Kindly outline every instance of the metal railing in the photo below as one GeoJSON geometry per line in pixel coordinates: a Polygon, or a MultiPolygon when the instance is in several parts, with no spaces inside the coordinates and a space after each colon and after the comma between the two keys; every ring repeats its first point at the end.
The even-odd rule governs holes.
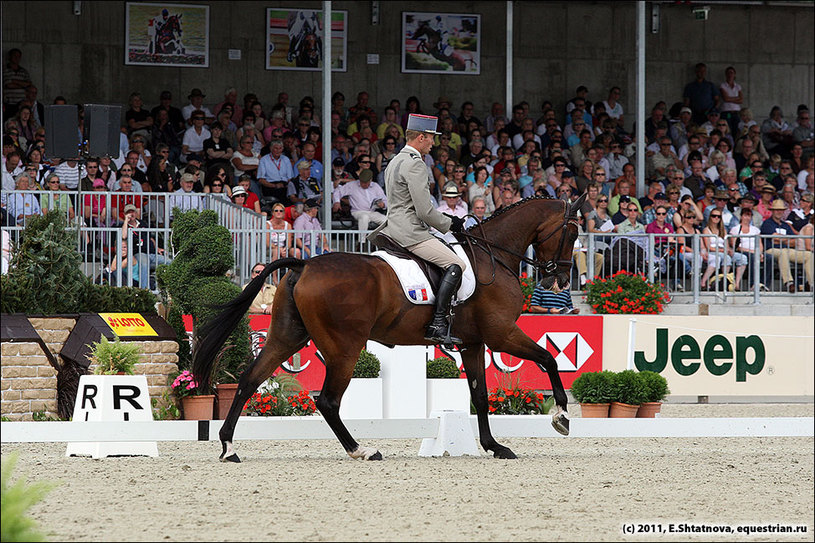
{"type": "MultiPolygon", "coordinates": [[[[730,246],[731,240],[740,239],[739,253],[745,256],[710,259],[703,257],[704,239],[714,237],[698,234],[591,234],[580,235],[581,249],[575,249],[572,276],[572,291],[583,291],[580,272],[585,265],[585,278],[607,277],[621,270],[643,274],[652,282],[662,283],[674,297],[684,297],[697,304],[704,295],[707,301],[725,302],[730,298],[750,298],[758,304],[763,296],[796,295],[805,303],[811,303],[813,253],[794,248],[803,245],[804,236],[784,236],[789,246],[775,250],[773,236],[725,236],[725,243],[730,246]],[[765,249],[748,254],[741,252],[758,242],[765,249]],[[790,292],[788,282],[792,283],[794,292],[790,292]]],[[[18,196],[36,198],[41,208],[58,209],[69,217],[84,217],[82,224],[75,218],[71,224],[77,225],[77,250],[82,256],[83,272],[98,283],[142,286],[155,291],[154,267],[164,257],[173,258],[171,239],[172,209],[180,201],[175,193],[131,193],[101,192],[83,193],[80,201],[76,192],[9,191],[3,193],[3,201],[8,210],[9,200],[18,196]],[[141,206],[142,224],[125,243],[121,243],[121,216],[118,212],[130,200],[141,206]],[[141,234],[152,237],[156,245],[152,251],[134,247],[134,238],[141,234]],[[121,269],[124,255],[137,255],[129,261],[129,269],[135,264],[139,272],[121,269]]],[[[235,263],[230,273],[234,282],[243,285],[250,279],[250,270],[256,262],[270,262],[272,254],[266,217],[234,204],[219,195],[195,193],[182,206],[215,210],[220,225],[226,227],[233,236],[235,263]]],[[[337,230],[288,230],[310,256],[319,254],[324,236],[331,251],[369,253],[375,249],[364,237],[369,233],[351,229],[337,230]]],[[[12,242],[17,242],[27,220],[23,218],[19,224],[2,227],[11,233],[12,242]]],[[[535,270],[523,264],[520,270],[534,277],[535,270]]]]}

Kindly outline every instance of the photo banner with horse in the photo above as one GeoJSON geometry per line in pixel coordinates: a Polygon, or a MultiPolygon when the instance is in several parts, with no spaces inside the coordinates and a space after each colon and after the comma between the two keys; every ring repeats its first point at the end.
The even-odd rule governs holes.
{"type": "Polygon", "coordinates": [[[460,14],[417,12],[402,12],[402,73],[438,73],[443,72],[456,74],[479,75],[481,62],[480,55],[480,14],[460,14]]]}
{"type": "Polygon", "coordinates": [[[180,67],[209,67],[209,6],[180,4],[140,3],[127,2],[126,7],[125,38],[125,64],[133,65],[180,67]]]}
{"type": "MultiPolygon", "coordinates": [[[[300,70],[317,71],[323,69],[323,10],[309,10],[278,8],[268,8],[266,15],[267,24],[266,35],[266,70],[300,70]]],[[[331,10],[331,48],[332,54],[331,65],[332,71],[347,71],[347,11],[331,10]]]]}

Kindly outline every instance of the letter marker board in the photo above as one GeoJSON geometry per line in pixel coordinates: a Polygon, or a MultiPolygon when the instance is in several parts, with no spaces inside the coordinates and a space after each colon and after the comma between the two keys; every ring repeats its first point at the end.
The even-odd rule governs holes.
{"type": "MultiPolygon", "coordinates": [[[[82,375],[80,379],[73,415],[73,423],[104,421],[153,421],[151,404],[146,376],[142,375],[82,375]]],[[[94,458],[103,458],[109,456],[158,456],[157,442],[90,442],[68,443],[66,456],[90,456],[94,458]]]]}

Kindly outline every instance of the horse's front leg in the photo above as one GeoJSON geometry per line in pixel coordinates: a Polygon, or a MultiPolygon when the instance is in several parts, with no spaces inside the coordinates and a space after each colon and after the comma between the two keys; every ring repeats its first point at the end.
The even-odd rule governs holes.
{"type": "Polygon", "coordinates": [[[567,397],[558,370],[557,363],[549,352],[540,346],[525,334],[516,324],[509,333],[503,336],[498,343],[489,345],[493,351],[503,352],[524,359],[533,361],[543,370],[547,373],[551,383],[557,411],[552,417],[552,425],[557,432],[563,435],[569,435],[569,421],[567,409],[567,397]]]}
{"type": "Polygon", "coordinates": [[[517,458],[515,454],[508,448],[498,443],[492,435],[488,418],[488,404],[486,380],[484,366],[484,343],[473,345],[467,345],[462,349],[461,354],[467,378],[472,400],[476,410],[479,432],[479,439],[482,446],[486,451],[492,451],[495,458],[510,459],[517,458]]]}

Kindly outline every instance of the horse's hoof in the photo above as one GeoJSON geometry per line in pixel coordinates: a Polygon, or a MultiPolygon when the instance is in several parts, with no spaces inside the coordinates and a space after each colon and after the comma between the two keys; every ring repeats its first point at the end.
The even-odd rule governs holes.
{"type": "Polygon", "coordinates": [[[221,456],[220,459],[221,462],[226,462],[241,463],[241,461],[237,454],[234,453],[228,456],[221,456]]]}
{"type": "Polygon", "coordinates": [[[370,456],[370,457],[366,459],[370,461],[373,460],[379,460],[379,461],[383,460],[383,458],[380,452],[378,450],[376,453],[370,456]]]}
{"type": "Polygon", "coordinates": [[[568,436],[570,432],[569,425],[570,422],[565,412],[562,412],[552,417],[552,425],[555,430],[562,435],[568,436]]]}
{"type": "Polygon", "coordinates": [[[495,450],[494,455],[495,458],[504,459],[517,459],[517,457],[510,449],[505,447],[502,447],[495,450]]]}

